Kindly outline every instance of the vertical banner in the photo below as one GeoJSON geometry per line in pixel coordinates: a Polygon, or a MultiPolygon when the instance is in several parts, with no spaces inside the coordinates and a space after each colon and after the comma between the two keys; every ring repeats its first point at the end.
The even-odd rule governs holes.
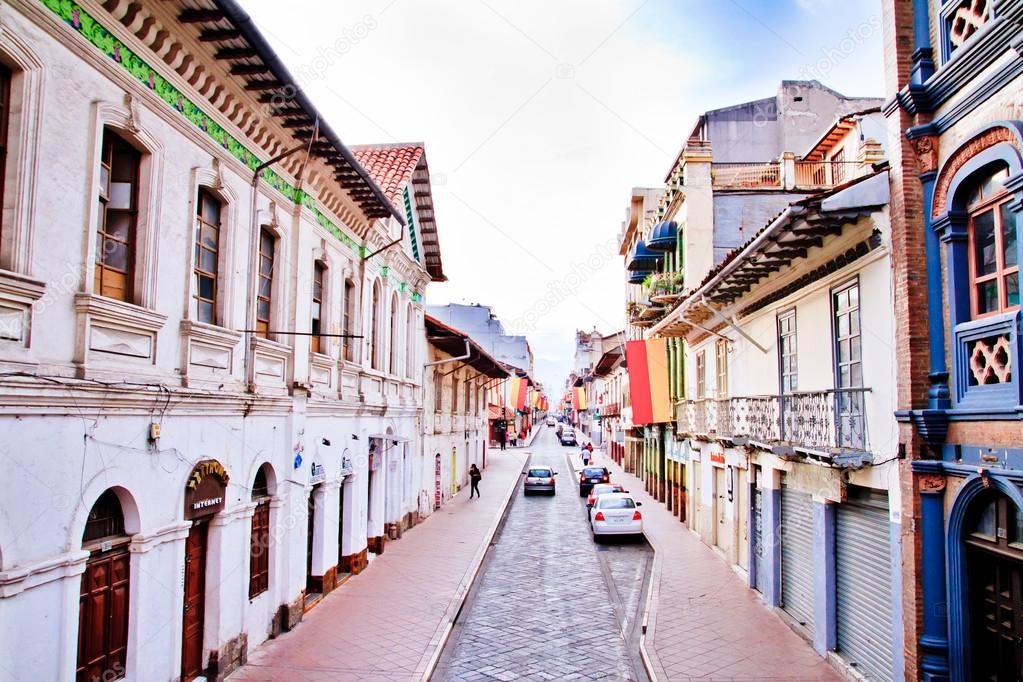
{"type": "Polygon", "coordinates": [[[672,414],[668,385],[669,378],[666,340],[662,338],[626,342],[626,354],[633,411],[633,424],[640,425],[671,422],[672,414]]]}
{"type": "Polygon", "coordinates": [[[517,410],[525,410],[526,402],[526,393],[528,389],[527,379],[522,377],[514,377],[511,381],[511,395],[510,406],[517,410]]]}
{"type": "Polygon", "coordinates": [[[573,389],[573,408],[578,411],[586,410],[588,406],[585,393],[585,387],[577,387],[573,389]]]}

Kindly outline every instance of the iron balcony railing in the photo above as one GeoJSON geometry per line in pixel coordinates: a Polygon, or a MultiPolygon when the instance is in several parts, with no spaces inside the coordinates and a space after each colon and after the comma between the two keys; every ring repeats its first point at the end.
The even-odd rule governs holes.
{"type": "Polygon", "coordinates": [[[677,433],[718,438],[751,440],[770,445],[781,444],[825,452],[844,451],[865,452],[867,447],[865,405],[868,388],[857,388],[795,393],[775,396],[752,396],[721,399],[702,399],[681,401],[676,405],[677,433]]]}

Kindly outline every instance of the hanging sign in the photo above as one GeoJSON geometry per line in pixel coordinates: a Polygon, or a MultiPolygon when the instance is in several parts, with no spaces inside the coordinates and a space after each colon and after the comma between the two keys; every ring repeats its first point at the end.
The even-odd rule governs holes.
{"type": "Polygon", "coordinates": [[[187,480],[185,494],[185,504],[184,515],[186,519],[193,519],[214,514],[222,510],[225,505],[227,484],[229,477],[224,467],[217,460],[206,460],[196,464],[187,480]]]}

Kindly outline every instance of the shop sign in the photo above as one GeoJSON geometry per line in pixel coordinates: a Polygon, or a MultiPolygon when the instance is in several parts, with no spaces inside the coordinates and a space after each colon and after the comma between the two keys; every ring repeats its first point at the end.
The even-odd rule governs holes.
{"type": "Polygon", "coordinates": [[[222,510],[225,506],[226,490],[229,477],[224,467],[215,460],[205,460],[196,465],[189,476],[186,485],[184,515],[186,519],[193,519],[214,514],[222,510]]]}
{"type": "Polygon", "coordinates": [[[710,453],[710,459],[712,463],[724,465],[725,461],[725,457],[723,453],[710,453]]]}
{"type": "Polygon", "coordinates": [[[312,463],[309,482],[312,486],[323,482],[326,477],[326,471],[323,465],[312,463]]]}
{"type": "Polygon", "coordinates": [[[341,466],[340,475],[345,476],[350,475],[354,473],[354,468],[353,463],[351,458],[347,456],[342,456],[341,461],[341,466]]]}

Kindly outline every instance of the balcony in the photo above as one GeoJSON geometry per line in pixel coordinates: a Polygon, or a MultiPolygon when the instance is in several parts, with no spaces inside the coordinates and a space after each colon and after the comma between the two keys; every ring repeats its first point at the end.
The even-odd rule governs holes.
{"type": "Polygon", "coordinates": [[[711,163],[712,184],[715,189],[810,189],[817,190],[840,185],[862,174],[864,168],[869,170],[871,165],[855,161],[818,161],[796,160],[784,157],[780,160],[768,162],[740,163],[711,163]]]}
{"type": "Polygon", "coordinates": [[[760,396],[680,401],[676,407],[677,433],[714,440],[726,440],[738,445],[753,443],[786,458],[810,457],[824,461],[839,463],[855,463],[863,460],[867,453],[865,398],[870,389],[858,388],[796,393],[780,396],[760,396]]]}

